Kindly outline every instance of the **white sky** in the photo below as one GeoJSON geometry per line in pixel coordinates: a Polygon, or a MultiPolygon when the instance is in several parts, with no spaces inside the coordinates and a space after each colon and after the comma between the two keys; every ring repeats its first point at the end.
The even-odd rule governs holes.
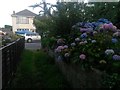
{"type": "MultiPolygon", "coordinates": [[[[0,0],[0,27],[4,27],[4,25],[12,25],[12,22],[11,13],[12,15],[13,11],[18,12],[22,10],[27,9],[37,14],[39,13],[39,9],[41,8],[37,8],[33,9],[32,7],[28,7],[28,6],[33,5],[37,3],[39,3],[43,0],[0,0]]],[[[54,4],[56,4],[56,0],[45,0],[48,2],[54,4]]]]}

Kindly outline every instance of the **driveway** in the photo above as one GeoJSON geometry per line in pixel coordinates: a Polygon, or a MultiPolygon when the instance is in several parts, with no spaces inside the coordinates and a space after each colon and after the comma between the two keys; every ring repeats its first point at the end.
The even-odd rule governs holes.
{"type": "Polygon", "coordinates": [[[25,49],[32,50],[36,50],[41,49],[41,42],[39,41],[31,43],[25,43],[25,49]]]}

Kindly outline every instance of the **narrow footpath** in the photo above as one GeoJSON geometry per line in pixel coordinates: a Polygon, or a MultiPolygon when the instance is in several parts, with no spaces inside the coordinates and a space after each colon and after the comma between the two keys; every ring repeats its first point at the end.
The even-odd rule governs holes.
{"type": "Polygon", "coordinates": [[[54,60],[53,58],[49,56],[41,50],[39,51],[35,51],[25,50],[22,56],[22,59],[17,69],[16,75],[12,83],[11,87],[14,88],[57,88],[57,90],[60,88],[71,88],[71,86],[66,80],[64,76],[60,71],[56,65],[54,60]]]}

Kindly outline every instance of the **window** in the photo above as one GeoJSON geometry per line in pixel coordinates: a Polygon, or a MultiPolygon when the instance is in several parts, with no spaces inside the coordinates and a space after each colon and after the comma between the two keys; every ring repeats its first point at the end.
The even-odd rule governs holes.
{"type": "Polygon", "coordinates": [[[17,29],[17,31],[29,31],[29,29],[17,29]]]}
{"type": "Polygon", "coordinates": [[[37,34],[26,34],[26,36],[37,36],[37,34]]]}
{"type": "Polygon", "coordinates": [[[29,24],[29,18],[27,17],[17,17],[16,23],[19,24],[29,24]]]}

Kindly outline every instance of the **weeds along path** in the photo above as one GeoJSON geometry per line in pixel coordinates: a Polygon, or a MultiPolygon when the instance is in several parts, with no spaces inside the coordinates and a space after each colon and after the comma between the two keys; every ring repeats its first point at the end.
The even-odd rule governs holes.
{"type": "Polygon", "coordinates": [[[36,51],[32,52],[34,51],[25,50],[22,56],[22,60],[19,65],[17,70],[16,75],[13,81],[11,86],[13,87],[11,88],[70,88],[70,86],[62,74],[59,70],[57,66],[55,65],[54,60],[53,58],[52,58],[42,51],[36,51]]]}

